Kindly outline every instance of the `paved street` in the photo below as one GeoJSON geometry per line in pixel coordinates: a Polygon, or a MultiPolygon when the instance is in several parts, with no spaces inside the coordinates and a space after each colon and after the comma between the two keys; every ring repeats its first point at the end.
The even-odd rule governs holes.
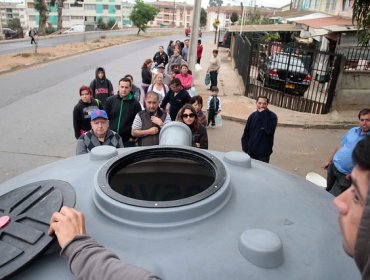
{"type": "MultiPolygon", "coordinates": [[[[170,36],[135,42],[53,62],[48,64],[0,76],[0,83],[2,90],[0,98],[0,107],[3,113],[0,128],[2,132],[2,140],[0,144],[0,183],[16,175],[39,166],[74,155],[76,141],[73,136],[72,119],[72,111],[79,98],[77,89],[83,84],[89,84],[94,76],[95,66],[105,66],[107,75],[116,89],[119,78],[128,73],[133,74],[135,82],[140,85],[141,78],[140,69],[144,59],[153,56],[159,45],[167,45],[170,39],[184,39],[182,35],[170,36]]],[[[322,130],[278,127],[275,144],[274,153],[271,159],[271,163],[298,175],[304,176],[307,172],[312,171],[325,174],[320,168],[321,164],[327,157],[337,143],[344,130],[322,130]]],[[[222,127],[209,130],[210,149],[225,151],[240,150],[240,139],[244,126],[238,122],[224,121],[222,127]]],[[[212,35],[205,35],[203,41],[212,40],[212,35]]]]}

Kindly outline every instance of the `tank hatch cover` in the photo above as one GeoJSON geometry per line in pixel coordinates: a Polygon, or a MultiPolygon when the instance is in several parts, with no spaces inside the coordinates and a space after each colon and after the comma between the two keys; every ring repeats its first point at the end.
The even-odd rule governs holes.
{"type": "Polygon", "coordinates": [[[60,210],[63,205],[73,207],[75,203],[75,192],[71,185],[63,181],[53,180],[46,180],[33,183],[20,187],[5,194],[0,197],[0,279],[6,278],[30,262],[41,253],[53,242],[55,238],[48,235],[49,224],[52,213],[60,210]]]}

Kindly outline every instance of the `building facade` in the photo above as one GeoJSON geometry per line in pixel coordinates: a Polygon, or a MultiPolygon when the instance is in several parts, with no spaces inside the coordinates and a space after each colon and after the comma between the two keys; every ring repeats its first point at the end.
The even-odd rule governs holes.
{"type": "MultiPolygon", "coordinates": [[[[75,2],[75,0],[68,0],[63,2],[62,15],[63,28],[69,28],[76,25],[91,23],[96,23],[100,17],[106,23],[111,20],[114,20],[119,28],[122,27],[123,20],[121,0],[84,0],[84,2],[75,2]]],[[[34,9],[34,0],[27,0],[26,4],[30,27],[38,27],[39,21],[39,15],[38,11],[34,9]]],[[[57,10],[57,6],[51,6],[50,9],[48,20],[49,25],[56,28],[58,19],[57,10]]]]}
{"type": "Polygon", "coordinates": [[[192,19],[193,15],[193,6],[188,4],[184,2],[157,1],[149,3],[158,9],[159,9],[159,13],[156,16],[154,20],[149,23],[149,26],[156,27],[167,26],[182,27],[186,27],[191,26],[192,19]]]}
{"type": "Polygon", "coordinates": [[[0,25],[3,27],[8,27],[8,25],[9,21],[15,19],[19,19],[21,26],[25,29],[29,28],[28,27],[28,18],[26,12],[25,6],[23,3],[5,2],[0,2],[0,25]]]}

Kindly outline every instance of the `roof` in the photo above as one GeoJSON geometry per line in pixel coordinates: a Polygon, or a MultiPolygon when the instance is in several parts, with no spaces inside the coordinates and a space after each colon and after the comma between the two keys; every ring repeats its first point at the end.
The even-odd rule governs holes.
{"type": "MultiPolygon", "coordinates": [[[[301,28],[296,27],[295,25],[289,24],[268,24],[266,25],[244,25],[242,28],[242,32],[260,32],[279,31],[301,31],[301,28]]],[[[241,26],[239,25],[236,25],[228,27],[229,32],[240,32],[241,28],[241,26]]]]}
{"type": "Polygon", "coordinates": [[[292,21],[296,22],[297,21],[307,20],[323,18],[331,17],[333,17],[327,14],[321,13],[310,13],[312,14],[307,14],[302,16],[286,18],[286,20],[291,22],[292,21]]]}
{"type": "Polygon", "coordinates": [[[353,27],[352,19],[350,18],[345,18],[338,16],[334,16],[336,17],[329,17],[312,19],[300,20],[294,20],[295,23],[304,25],[315,28],[325,28],[325,26],[332,26],[353,27]]]}

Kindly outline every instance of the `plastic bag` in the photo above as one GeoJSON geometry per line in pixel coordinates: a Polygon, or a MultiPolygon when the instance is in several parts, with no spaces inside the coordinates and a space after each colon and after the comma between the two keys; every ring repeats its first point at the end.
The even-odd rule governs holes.
{"type": "Polygon", "coordinates": [[[215,118],[215,126],[217,127],[221,127],[222,125],[222,117],[220,113],[218,113],[215,118]]]}
{"type": "Polygon", "coordinates": [[[209,85],[211,81],[210,74],[208,73],[206,73],[205,80],[204,79],[205,85],[209,85]]]}
{"type": "Polygon", "coordinates": [[[198,94],[197,93],[197,92],[194,86],[192,86],[189,91],[189,95],[192,97],[198,94]]]}

